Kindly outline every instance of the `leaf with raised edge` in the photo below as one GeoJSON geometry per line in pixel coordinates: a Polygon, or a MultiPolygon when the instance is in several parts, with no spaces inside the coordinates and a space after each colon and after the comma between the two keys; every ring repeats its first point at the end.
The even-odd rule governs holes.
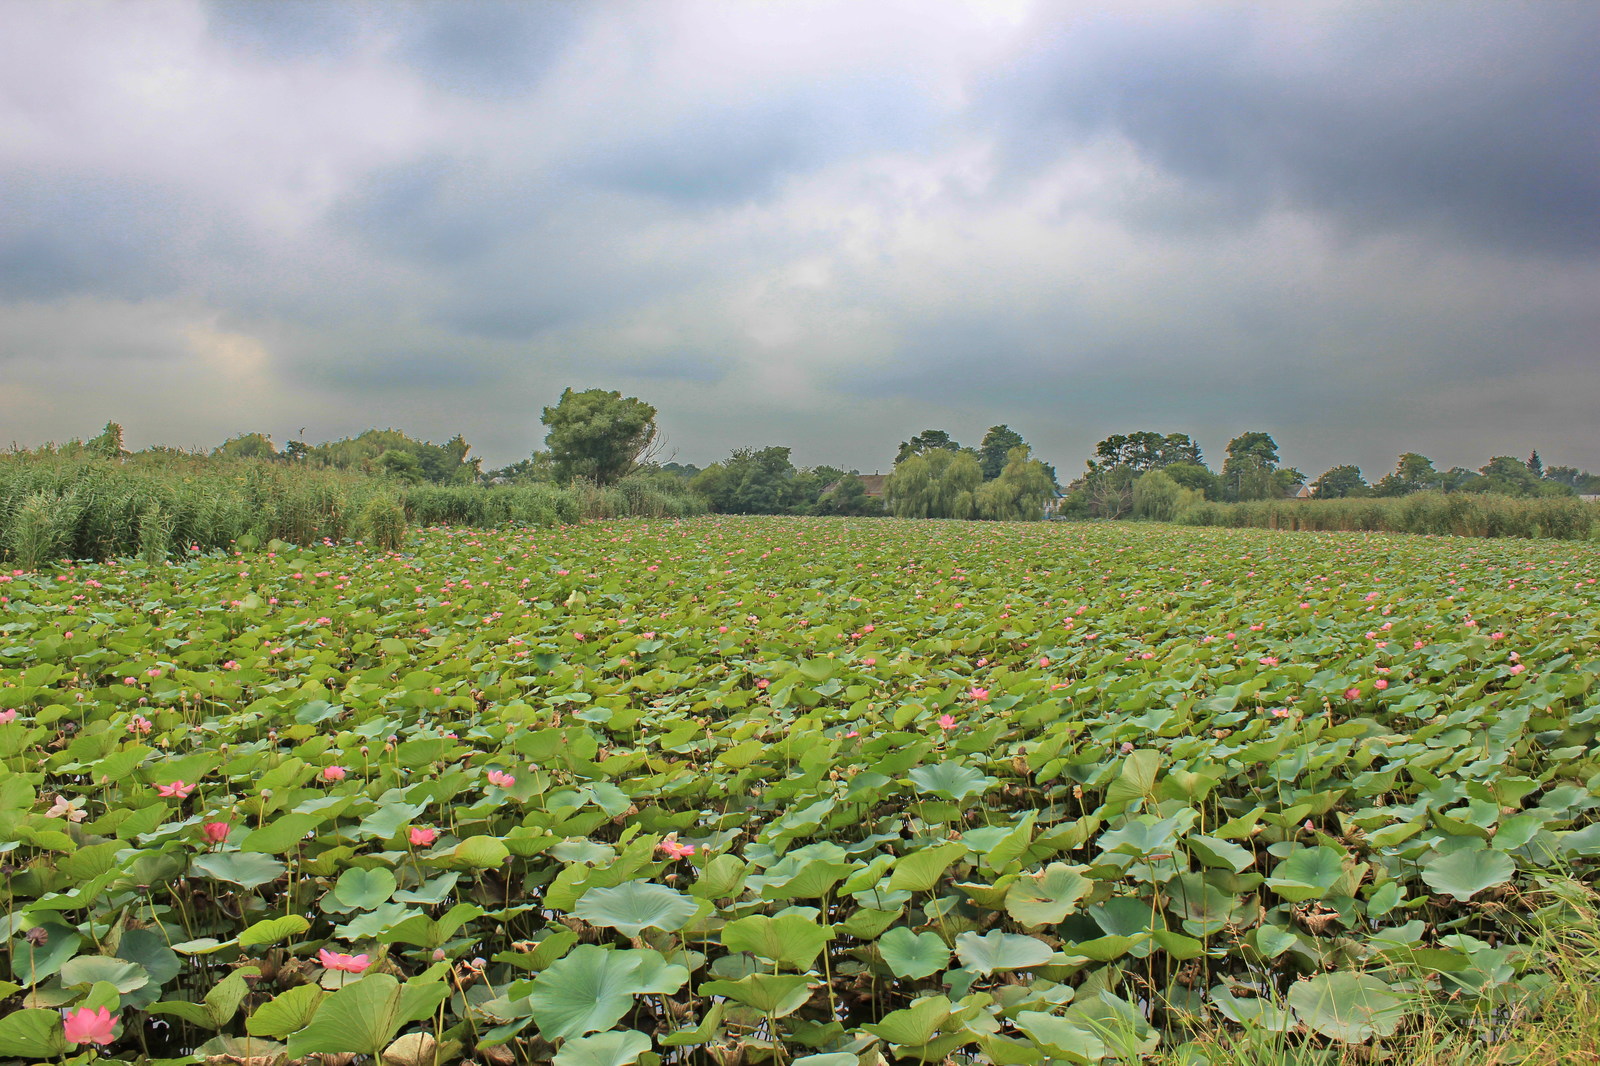
{"type": "Polygon", "coordinates": [[[807,975],[782,975],[754,973],[735,981],[724,980],[705,982],[698,987],[702,995],[720,995],[775,1017],[784,1017],[799,1009],[809,1001],[811,994],[810,984],[815,979],[807,975]]]}
{"type": "Polygon", "coordinates": [[[785,964],[797,969],[809,969],[832,936],[832,931],[802,914],[787,914],[776,917],[753,915],[730,922],[722,929],[722,943],[731,951],[747,951],[773,963],[785,964]]]}
{"type": "Polygon", "coordinates": [[[271,945],[307,932],[310,927],[309,921],[301,915],[287,915],[255,922],[241,933],[238,938],[238,945],[243,948],[271,945]]]}
{"type": "Polygon", "coordinates": [[[510,855],[510,850],[498,838],[482,835],[465,838],[457,844],[451,853],[453,861],[465,867],[476,869],[487,869],[498,868],[510,855]]]}
{"type": "Polygon", "coordinates": [[[945,996],[934,996],[916,1000],[909,1007],[891,1012],[874,1024],[866,1024],[861,1027],[893,1045],[916,1047],[927,1045],[936,1038],[953,1013],[954,1005],[945,996]]]}
{"type": "Polygon", "coordinates": [[[59,978],[62,985],[69,988],[104,981],[114,986],[119,994],[125,994],[143,987],[149,982],[149,976],[137,964],[121,959],[97,955],[81,955],[68,960],[61,968],[59,978]]]}
{"type": "Polygon", "coordinates": [[[287,872],[287,867],[282,863],[264,854],[237,852],[217,852],[197,857],[192,864],[195,868],[210,877],[240,886],[246,889],[252,889],[276,880],[287,872]]]}
{"type": "Polygon", "coordinates": [[[899,926],[879,937],[878,945],[881,956],[895,976],[906,979],[921,979],[949,967],[951,951],[938,935],[931,932],[914,933],[907,927],[899,926]]]}
{"type": "Polygon", "coordinates": [[[888,890],[928,891],[932,889],[939,879],[956,859],[966,854],[966,846],[958,842],[948,842],[912,851],[899,857],[889,877],[888,890]]]}
{"type": "Polygon", "coordinates": [[[1433,891],[1450,895],[1463,903],[1485,889],[1510,882],[1516,872],[1516,862],[1504,851],[1483,849],[1469,850],[1463,849],[1443,855],[1436,855],[1423,864],[1421,878],[1433,891]]]}
{"type": "Polygon", "coordinates": [[[280,855],[296,850],[303,842],[307,834],[313,832],[326,819],[322,816],[309,813],[289,813],[248,832],[239,843],[240,850],[244,852],[280,855]]]}
{"type": "Polygon", "coordinates": [[[427,1018],[448,994],[448,987],[434,968],[403,984],[389,974],[371,974],[343,987],[322,1001],[309,1025],[289,1039],[288,1054],[293,1059],[313,1052],[379,1055],[405,1023],[427,1018]]]}
{"type": "Polygon", "coordinates": [[[23,1009],[10,1012],[0,1019],[0,1055],[22,1057],[34,1059],[53,1058],[63,1055],[68,1049],[60,1013],[56,1010],[38,1009],[23,1009]]]}
{"type": "Polygon", "coordinates": [[[972,932],[963,933],[956,937],[955,950],[964,967],[986,976],[998,970],[1028,969],[1047,964],[1055,954],[1049,945],[1033,937],[992,930],[981,936],[972,932]]]}
{"type": "Polygon", "coordinates": [[[1384,982],[1370,975],[1349,972],[1320,975],[1297,983],[1289,991],[1289,1005],[1306,1025],[1322,1035],[1348,1043],[1359,1043],[1376,1036],[1394,1035],[1405,1016],[1405,1000],[1384,982]]]}
{"type": "Polygon", "coordinates": [[[253,1036],[285,1038],[309,1025],[326,993],[316,985],[306,984],[290,988],[257,1008],[246,1021],[246,1031],[253,1036]]]}
{"type": "Polygon", "coordinates": [[[579,901],[573,911],[575,916],[594,925],[614,929],[629,937],[637,937],[644,928],[654,928],[669,932],[679,929],[698,911],[698,905],[694,900],[666,886],[644,881],[630,881],[614,887],[599,887],[589,890],[579,901]]]}
{"type": "Polygon", "coordinates": [[[601,1033],[568,1041],[553,1057],[554,1066],[630,1066],[645,1052],[651,1049],[651,1041],[648,1036],[635,1030],[621,1030],[601,1033]]]}
{"type": "Polygon", "coordinates": [[[351,867],[342,872],[334,888],[334,896],[343,906],[369,910],[389,901],[398,886],[397,878],[391,870],[380,866],[368,869],[351,867]]]}
{"type": "Polygon", "coordinates": [[[1109,1053],[1104,1041],[1090,1029],[1076,1024],[1064,1018],[1041,1012],[1027,1011],[1017,1014],[1016,1024],[1033,1042],[1035,1046],[1052,1058],[1072,1063],[1100,1063],[1109,1053]]]}
{"type": "Polygon", "coordinates": [[[1083,876],[1086,867],[1051,862],[1044,870],[1034,874],[1021,876],[1009,886],[1005,899],[1006,912],[1025,926],[1036,927],[1060,922],[1076,910],[1078,903],[1093,889],[1093,882],[1083,876]]]}
{"type": "Polygon", "coordinates": [[[959,762],[944,762],[939,764],[919,766],[910,770],[908,775],[915,788],[922,793],[957,802],[980,795],[999,782],[995,779],[959,762]]]}
{"type": "Polygon", "coordinates": [[[657,951],[608,950],[597,945],[582,945],[534,977],[528,1000],[536,1024],[546,1040],[566,1039],[613,1027],[633,1005],[635,995],[649,992],[672,994],[688,980],[688,971],[681,966],[667,964],[657,951]]]}

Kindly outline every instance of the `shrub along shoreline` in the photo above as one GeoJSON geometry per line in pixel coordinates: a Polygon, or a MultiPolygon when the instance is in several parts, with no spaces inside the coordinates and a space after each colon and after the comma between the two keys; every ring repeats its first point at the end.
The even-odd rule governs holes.
{"type": "Polygon", "coordinates": [[[1563,540],[1593,540],[1600,529],[1600,506],[1574,497],[1517,497],[1489,494],[1428,492],[1390,498],[1286,499],[1232,503],[1194,502],[1177,509],[1171,520],[1183,525],[1311,531],[1376,532],[1491,538],[1547,538],[1563,540]]]}
{"type": "Polygon", "coordinates": [[[588,483],[503,486],[410,484],[383,478],[324,469],[288,467],[253,460],[209,461],[181,465],[84,458],[46,462],[33,458],[0,459],[0,559],[29,570],[63,558],[99,560],[136,555],[152,564],[191,550],[254,549],[275,540],[302,545],[356,538],[385,549],[399,548],[409,528],[420,526],[551,526],[590,519],[679,516],[705,513],[704,501],[688,492],[673,492],[656,478],[625,479],[608,487],[588,483]]]}

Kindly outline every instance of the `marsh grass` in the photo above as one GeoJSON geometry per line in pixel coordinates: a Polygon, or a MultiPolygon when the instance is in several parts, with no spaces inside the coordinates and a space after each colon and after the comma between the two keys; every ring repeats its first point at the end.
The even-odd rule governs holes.
{"type": "Polygon", "coordinates": [[[197,456],[132,457],[117,459],[39,457],[21,454],[0,457],[0,560],[31,571],[63,559],[102,559],[137,556],[151,565],[192,552],[266,545],[274,540],[300,545],[365,537],[388,551],[402,547],[409,529],[418,526],[548,527],[588,520],[633,517],[684,517],[705,512],[704,501],[662,478],[631,478],[617,485],[415,485],[382,477],[255,460],[220,460],[197,456]]]}
{"type": "Polygon", "coordinates": [[[1558,880],[1547,883],[1536,895],[1519,896],[1508,904],[1525,909],[1521,925],[1533,960],[1526,992],[1519,998],[1467,1010],[1452,1009],[1457,1003],[1446,994],[1416,999],[1409,1023],[1392,1037],[1362,1045],[1335,1045],[1300,1031],[1280,1032],[1226,1028],[1202,1029],[1191,1041],[1154,1058],[1156,1066],[1368,1066],[1373,1063],[1395,1063],[1407,1066],[1600,1066],[1600,897],[1593,888],[1576,881],[1558,880]]]}
{"type": "Polygon", "coordinates": [[[1177,509],[1173,520],[1181,524],[1314,531],[1382,532],[1481,537],[1546,538],[1573,540],[1592,539],[1600,525],[1600,506],[1572,497],[1544,497],[1522,498],[1489,494],[1425,492],[1397,498],[1353,498],[1318,500],[1266,500],[1238,503],[1192,502],[1177,509]]]}

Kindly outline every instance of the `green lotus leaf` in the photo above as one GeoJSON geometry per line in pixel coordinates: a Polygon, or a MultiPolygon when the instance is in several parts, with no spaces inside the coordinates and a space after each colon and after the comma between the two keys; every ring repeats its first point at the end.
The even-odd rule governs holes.
{"type": "Polygon", "coordinates": [[[880,937],[877,943],[884,961],[897,977],[911,979],[927,977],[948,967],[951,955],[949,948],[939,936],[931,932],[914,933],[908,928],[902,926],[891,930],[880,937]]]}
{"type": "Polygon", "coordinates": [[[568,1041],[553,1057],[554,1066],[630,1066],[652,1047],[649,1036],[634,1030],[625,1030],[601,1033],[568,1041]]]}
{"type": "Polygon", "coordinates": [[[1024,926],[1035,927],[1058,923],[1076,910],[1079,902],[1093,889],[1093,882],[1082,875],[1088,868],[1054,862],[1036,874],[1021,876],[1008,887],[1005,897],[1006,912],[1024,926]]]}
{"type": "Polygon", "coordinates": [[[748,951],[767,961],[803,970],[811,966],[833,935],[831,930],[800,914],[786,914],[776,917],[753,915],[730,922],[721,931],[722,942],[731,951],[748,951]]]}
{"type": "Polygon", "coordinates": [[[568,1039],[611,1028],[632,1008],[635,995],[651,992],[674,993],[688,979],[688,972],[682,966],[670,966],[654,951],[607,950],[596,945],[582,945],[534,977],[528,1000],[538,1030],[547,1040],[568,1039]],[[646,967],[646,957],[653,956],[653,965],[646,967]]]}
{"type": "Polygon", "coordinates": [[[218,880],[239,885],[246,889],[254,889],[277,880],[287,872],[285,864],[263,854],[234,852],[208,854],[198,857],[192,863],[198,871],[218,880]]]}
{"type": "Polygon", "coordinates": [[[944,762],[939,764],[919,766],[912,769],[908,776],[918,792],[957,802],[981,795],[998,783],[996,779],[988,776],[968,766],[955,762],[944,762]]]}
{"type": "Polygon", "coordinates": [[[334,887],[333,897],[345,906],[365,910],[370,910],[388,901],[394,893],[398,885],[394,872],[382,867],[366,869],[351,866],[341,874],[334,887]]]}
{"type": "Polygon", "coordinates": [[[1296,983],[1289,991],[1289,1004],[1301,1021],[1317,1033],[1346,1043],[1359,1043],[1376,1036],[1389,1036],[1395,1033],[1406,1016],[1405,999],[1377,977],[1347,972],[1320,975],[1296,983]]]}
{"type": "Polygon", "coordinates": [[[590,889],[580,900],[573,911],[575,916],[597,926],[616,929],[625,936],[636,937],[647,927],[670,932],[681,928],[698,910],[694,900],[666,886],[642,881],[629,881],[617,886],[590,889]]]}
{"type": "Polygon", "coordinates": [[[347,1052],[379,1056],[404,1024],[430,1017],[448,994],[449,988],[442,976],[447,964],[441,964],[402,983],[389,974],[370,974],[344,986],[321,1001],[307,1027],[289,1038],[288,1055],[298,1057],[315,1052],[339,1054],[347,1052]]]}
{"type": "Polygon", "coordinates": [[[1451,896],[1464,903],[1482,890],[1510,882],[1516,873],[1516,864],[1511,856],[1502,851],[1490,849],[1468,850],[1464,849],[1441,855],[1436,855],[1423,864],[1421,878],[1433,891],[1451,896]]]}
{"type": "Polygon", "coordinates": [[[969,932],[958,935],[955,942],[955,950],[964,967],[986,976],[998,970],[1030,969],[1048,963],[1054,954],[1054,948],[1033,937],[992,930],[984,935],[969,932]]]}

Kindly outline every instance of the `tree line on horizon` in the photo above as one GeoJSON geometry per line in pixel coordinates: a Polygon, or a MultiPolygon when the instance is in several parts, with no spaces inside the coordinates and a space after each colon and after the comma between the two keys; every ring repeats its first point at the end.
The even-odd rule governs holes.
{"type": "Polygon", "coordinates": [[[1311,481],[1300,470],[1280,465],[1277,442],[1265,431],[1248,431],[1230,440],[1220,470],[1213,470],[1189,434],[1146,431],[1111,435],[1098,443],[1082,474],[1063,485],[1054,466],[1039,459],[1023,436],[1005,424],[990,427],[977,447],[962,446],[947,430],[928,428],[901,443],[879,493],[856,471],[825,465],[797,467],[787,446],[744,447],[705,467],[662,460],[655,406],[617,391],[568,389],[540,415],[547,430],[545,448],[503,468],[485,470],[461,434],[436,444],[388,427],[318,444],[292,439],[281,451],[264,432],[240,433],[208,451],[175,449],[165,444],[130,453],[115,422],[93,438],[29,450],[13,446],[13,454],[43,457],[123,457],[151,461],[251,460],[364,474],[413,485],[568,484],[579,481],[603,487],[627,480],[667,494],[694,494],[721,513],[869,515],[1020,520],[1046,517],[1171,520],[1202,503],[1236,503],[1308,494],[1319,499],[1404,496],[1419,492],[1484,493],[1521,497],[1600,493],[1600,476],[1568,466],[1545,467],[1536,450],[1527,461],[1499,455],[1475,472],[1456,466],[1442,471],[1419,453],[1402,453],[1394,469],[1370,484],[1356,465],[1340,463],[1311,481]]]}

